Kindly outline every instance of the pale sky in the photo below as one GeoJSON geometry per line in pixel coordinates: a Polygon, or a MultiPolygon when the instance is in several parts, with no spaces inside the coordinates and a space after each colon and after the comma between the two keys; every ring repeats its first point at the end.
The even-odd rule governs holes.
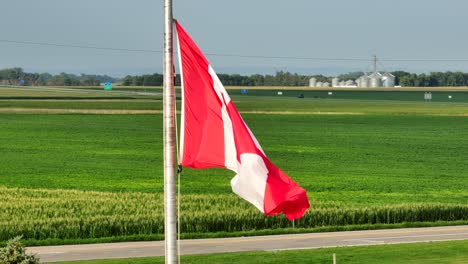
{"type": "MultiPolygon", "coordinates": [[[[369,59],[376,53],[382,60],[382,70],[405,70],[415,72],[446,71],[468,71],[468,1],[460,0],[395,0],[391,1],[375,0],[333,0],[321,1],[291,0],[287,1],[265,0],[174,0],[174,15],[204,52],[210,54],[232,54],[277,57],[322,58],[346,58],[369,59]],[[446,60],[461,59],[466,61],[427,61],[423,62],[389,61],[384,59],[401,60],[446,60]]],[[[125,49],[163,51],[163,0],[1,0],[0,31],[0,68],[19,66],[28,71],[57,73],[61,72],[116,75],[162,72],[162,53],[98,50],[21,44],[4,41],[32,42],[125,49]]],[[[306,74],[333,74],[369,70],[371,66],[371,61],[332,61],[231,57],[206,55],[217,72],[246,74],[261,73],[273,73],[279,69],[306,74]]]]}

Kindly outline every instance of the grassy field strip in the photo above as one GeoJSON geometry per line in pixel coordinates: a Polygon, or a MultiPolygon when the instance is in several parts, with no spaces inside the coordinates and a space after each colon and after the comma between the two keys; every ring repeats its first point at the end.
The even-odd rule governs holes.
{"type": "Polygon", "coordinates": [[[369,88],[356,88],[334,87],[330,87],[326,88],[322,87],[314,87],[302,86],[298,87],[276,86],[257,86],[253,87],[245,86],[226,86],[226,89],[231,90],[239,90],[243,89],[254,90],[262,90],[285,91],[292,90],[315,91],[419,91],[423,92],[428,91],[448,91],[446,92],[455,91],[468,91],[468,87],[391,87],[369,88]]]}
{"type": "Polygon", "coordinates": [[[115,94],[135,94],[135,92],[115,91],[95,90],[78,89],[74,88],[58,87],[45,87],[39,86],[35,87],[23,86],[7,86],[9,87],[2,86],[1,89],[9,89],[17,91],[31,91],[52,92],[62,92],[83,93],[103,93],[110,94],[108,93],[115,94]]]}
{"type": "Polygon", "coordinates": [[[140,110],[118,109],[68,109],[40,108],[0,108],[0,113],[13,113],[36,114],[107,114],[105,115],[114,114],[162,114],[162,110],[140,110]]]}
{"type": "MultiPolygon", "coordinates": [[[[111,98],[117,94],[106,93],[92,92],[58,91],[52,91],[30,90],[16,90],[10,89],[6,90],[4,89],[0,89],[0,97],[5,98],[12,97],[20,99],[24,97],[27,98],[40,98],[49,97],[47,98],[60,97],[74,98],[78,99],[80,97],[94,97],[107,98],[107,97],[111,98]]],[[[121,96],[123,94],[118,94],[121,96]]]]}
{"type": "MultiPolygon", "coordinates": [[[[0,108],[0,113],[4,113],[31,114],[101,114],[110,115],[115,114],[119,115],[124,114],[161,114],[164,112],[161,110],[144,110],[132,109],[134,110],[126,109],[67,109],[45,108],[0,108]]],[[[373,113],[355,112],[303,112],[281,111],[240,111],[241,114],[249,114],[272,115],[370,115],[373,113]]],[[[464,117],[468,116],[468,113],[456,113],[452,114],[436,113],[430,114],[423,114],[429,116],[455,116],[464,117]]],[[[180,114],[180,111],[176,111],[177,114],[180,114]]]]}
{"type": "MultiPolygon", "coordinates": [[[[31,114],[35,113],[42,114],[66,114],[70,113],[89,114],[162,114],[162,110],[139,110],[117,109],[66,109],[44,108],[0,108],[0,113],[26,113],[31,114]]],[[[284,115],[363,115],[366,113],[346,112],[303,112],[269,111],[241,111],[241,113],[246,114],[264,114],[269,115],[273,114],[284,115]]],[[[180,114],[180,111],[175,111],[179,114],[180,114]]]]}
{"type": "MultiPolygon", "coordinates": [[[[383,88],[385,87],[377,88],[349,88],[331,87],[327,88],[321,87],[316,87],[300,86],[298,87],[284,86],[225,86],[226,89],[231,90],[239,90],[243,89],[254,90],[300,90],[323,91],[333,90],[346,91],[424,91],[468,91],[468,87],[403,87],[383,88]]],[[[113,88],[118,89],[158,89],[162,90],[163,86],[132,86],[114,85],[113,88]]],[[[103,86],[47,86],[45,87],[55,88],[78,89],[103,89],[103,86]]],[[[181,87],[177,86],[175,87],[177,90],[181,87]]],[[[1,88],[5,86],[0,85],[1,88]]]]}
{"type": "MultiPolygon", "coordinates": [[[[158,90],[162,91],[163,87],[161,86],[131,86],[117,85],[113,85],[113,89],[129,89],[140,90],[144,89],[153,90],[158,90]]],[[[101,86],[48,86],[46,87],[57,88],[61,88],[80,89],[98,89],[102,90],[104,88],[101,86]]],[[[180,86],[175,86],[176,89],[180,89],[180,86]]]]}
{"type": "Polygon", "coordinates": [[[10,87],[0,86],[0,96],[34,96],[38,97],[43,96],[55,96],[60,95],[75,96],[79,96],[83,95],[88,96],[103,96],[107,97],[120,96],[160,96],[163,94],[160,92],[147,92],[135,91],[117,90],[107,91],[99,89],[94,90],[82,89],[71,88],[49,87],[29,87],[21,86],[15,87],[10,87]]]}
{"type": "MultiPolygon", "coordinates": [[[[373,263],[386,264],[402,263],[409,264],[464,264],[468,263],[468,241],[451,241],[449,242],[437,242],[406,244],[348,247],[285,251],[267,252],[251,252],[185,256],[181,256],[181,263],[187,263],[208,264],[215,263],[219,264],[230,263],[249,264],[253,263],[276,264],[288,263],[295,264],[313,263],[316,264],[327,264],[332,263],[332,255],[336,254],[337,264],[369,264],[373,263]]],[[[57,264],[155,264],[164,263],[164,257],[158,257],[154,258],[141,258],[106,260],[97,260],[69,262],[57,262],[57,264]]]]}
{"type": "Polygon", "coordinates": [[[65,103],[71,103],[69,104],[80,102],[78,103],[89,102],[109,103],[120,102],[155,102],[155,100],[153,99],[146,99],[142,98],[136,99],[124,99],[116,98],[100,99],[96,99],[90,98],[75,100],[77,99],[63,99],[59,98],[55,99],[43,99],[39,98],[23,99],[2,99],[2,97],[0,97],[0,102],[11,102],[15,103],[26,102],[32,102],[39,103],[43,102],[48,103],[58,103],[56,102],[65,103]]]}
{"type": "MultiPolygon", "coordinates": [[[[262,92],[246,96],[233,94],[232,98],[238,108],[242,112],[290,112],[307,114],[321,112],[388,114],[445,114],[464,115],[468,113],[468,92],[456,97],[458,101],[436,101],[426,104],[419,95],[408,95],[403,92],[394,94],[383,98],[379,93],[366,94],[362,95],[358,92],[346,95],[339,95],[331,97],[325,93],[326,97],[321,99],[322,95],[317,95],[321,98],[314,98],[312,95],[302,99],[296,98],[293,93],[288,96],[273,96],[273,93],[262,92]]],[[[0,90],[0,108],[37,108],[74,109],[120,109],[143,110],[162,110],[162,98],[158,96],[130,95],[126,97],[120,97],[105,93],[93,94],[83,94],[83,96],[70,94],[47,92],[40,93],[33,91],[24,92],[11,90],[8,95],[0,90]],[[38,96],[47,99],[62,99],[55,101],[37,101],[38,96]],[[92,97],[103,100],[88,101],[92,97]],[[113,97],[117,101],[110,101],[113,97]],[[5,99],[1,100],[2,94],[5,99]]]]}
{"type": "Polygon", "coordinates": [[[112,91],[96,90],[73,89],[71,88],[61,88],[41,87],[36,87],[16,86],[18,87],[15,86],[11,87],[1,87],[2,90],[12,90],[16,92],[30,91],[39,92],[53,92],[51,93],[58,92],[69,93],[80,94],[84,93],[85,94],[94,93],[92,94],[101,93],[117,93],[112,91]]]}

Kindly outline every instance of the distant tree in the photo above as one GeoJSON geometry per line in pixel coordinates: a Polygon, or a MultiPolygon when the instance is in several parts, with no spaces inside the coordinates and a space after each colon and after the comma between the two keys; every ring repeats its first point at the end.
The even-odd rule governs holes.
{"type": "MultiPolygon", "coordinates": [[[[311,78],[313,77],[314,78],[319,82],[330,82],[331,80],[331,78],[323,75],[315,75],[311,76],[311,78]]],[[[308,86],[308,83],[307,84],[308,86]]]]}
{"type": "Polygon", "coordinates": [[[18,84],[18,81],[22,79],[24,76],[24,72],[22,68],[10,68],[6,69],[0,70],[0,80],[7,84],[18,84]]]}
{"type": "Polygon", "coordinates": [[[36,79],[36,84],[39,85],[47,85],[48,81],[53,77],[51,74],[47,73],[43,73],[39,75],[37,81],[36,79]]]}
{"type": "Polygon", "coordinates": [[[400,85],[408,87],[412,87],[416,86],[415,84],[415,80],[416,76],[415,74],[411,74],[409,75],[405,75],[400,77],[399,82],[400,85]]]}
{"type": "Polygon", "coordinates": [[[252,75],[248,77],[252,82],[254,86],[264,86],[265,84],[265,77],[263,75],[257,74],[253,74],[255,75],[252,75]]]}
{"type": "Polygon", "coordinates": [[[133,80],[133,84],[132,85],[138,86],[142,86],[144,81],[144,77],[142,76],[134,76],[133,80]]]}
{"type": "Polygon", "coordinates": [[[401,85],[401,78],[404,76],[409,76],[410,74],[409,72],[403,71],[395,71],[390,73],[395,76],[395,85],[401,85]]]}
{"type": "Polygon", "coordinates": [[[162,86],[163,84],[163,76],[164,75],[155,73],[156,74],[149,74],[141,76],[143,77],[142,85],[145,86],[162,86]]]}
{"type": "Polygon", "coordinates": [[[275,81],[275,77],[272,75],[265,75],[264,82],[265,86],[272,86],[276,85],[275,81]]]}
{"type": "Polygon", "coordinates": [[[85,86],[99,86],[100,84],[100,82],[94,77],[88,77],[86,78],[85,78],[81,80],[81,84],[85,86]]]}
{"type": "Polygon", "coordinates": [[[432,82],[434,85],[432,86],[448,86],[446,85],[447,81],[447,76],[445,73],[439,72],[431,72],[430,75],[432,82]]]}
{"type": "Polygon", "coordinates": [[[364,75],[364,72],[360,71],[355,71],[357,72],[351,72],[344,74],[338,75],[337,77],[341,80],[355,80],[364,75]]]}
{"type": "MultiPolygon", "coordinates": [[[[132,76],[128,75],[121,80],[105,75],[94,75],[84,74],[78,75],[63,73],[56,75],[52,75],[48,73],[28,73],[17,67],[17,68],[0,69],[0,84],[15,85],[21,83],[25,85],[42,85],[65,86],[96,86],[108,81],[113,82],[122,81],[122,85],[145,86],[163,86],[163,75],[158,73],[132,76]]],[[[229,74],[217,74],[223,84],[227,86],[307,86],[310,78],[314,77],[318,82],[331,82],[332,77],[321,75],[304,75],[283,71],[279,71],[272,75],[268,74],[264,75],[258,74],[251,75],[229,74]]],[[[428,74],[414,74],[404,71],[395,71],[391,73],[395,76],[395,85],[422,87],[445,86],[468,86],[468,73],[458,72],[432,72],[428,74]]],[[[337,76],[343,80],[351,79],[354,80],[363,74],[363,72],[351,72],[337,76]]],[[[180,75],[175,75],[174,80],[175,85],[180,85],[180,75]]]]}
{"type": "Polygon", "coordinates": [[[460,86],[464,85],[464,76],[462,72],[447,72],[448,76],[447,77],[447,81],[446,85],[449,86],[460,86]]]}
{"type": "Polygon", "coordinates": [[[133,85],[134,79],[133,81],[134,77],[132,76],[128,75],[124,77],[122,84],[126,86],[130,86],[133,85]]]}
{"type": "MultiPolygon", "coordinates": [[[[176,80],[174,81],[176,86],[181,86],[181,81],[180,74],[176,74],[174,79],[176,80]]],[[[162,77],[160,78],[163,78],[163,76],[161,75],[162,77]]]]}
{"type": "Polygon", "coordinates": [[[143,75],[143,81],[142,86],[151,86],[153,82],[152,77],[152,75],[143,75]]]}
{"type": "Polygon", "coordinates": [[[48,82],[48,85],[55,86],[80,86],[81,84],[78,77],[76,75],[64,73],[61,73],[58,75],[53,76],[48,82]]]}

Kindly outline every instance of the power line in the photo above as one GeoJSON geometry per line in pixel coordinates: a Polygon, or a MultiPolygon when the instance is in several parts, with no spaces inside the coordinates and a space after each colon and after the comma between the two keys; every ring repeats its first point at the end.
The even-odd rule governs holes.
{"type": "MultiPolygon", "coordinates": [[[[214,53],[205,53],[206,55],[220,57],[250,58],[255,59],[268,59],[291,60],[300,60],[323,61],[357,61],[366,62],[373,61],[373,58],[354,58],[332,57],[309,57],[287,56],[278,56],[256,55],[228,54],[214,53]]],[[[48,46],[58,47],[86,49],[103,50],[116,51],[135,52],[156,53],[161,54],[164,52],[160,50],[132,49],[125,48],[103,47],[82,45],[64,44],[44,42],[38,42],[22,41],[14,40],[0,39],[0,42],[6,43],[23,44],[29,45],[48,46]]],[[[468,62],[468,59],[379,59],[379,61],[386,62],[468,62]]]]}
{"type": "Polygon", "coordinates": [[[229,57],[250,58],[271,59],[283,59],[302,60],[306,60],[327,61],[369,61],[372,59],[356,58],[336,58],[314,57],[305,57],[283,56],[273,56],[253,55],[249,55],[229,54],[228,54],[206,53],[204,54],[212,56],[229,57]]]}
{"type": "Polygon", "coordinates": [[[162,51],[154,50],[135,49],[119,48],[106,47],[88,46],[79,45],[59,44],[55,43],[37,42],[20,41],[0,39],[0,42],[8,43],[23,44],[31,45],[50,46],[58,47],[75,48],[85,49],[106,50],[116,51],[137,52],[158,53],[162,53],[162,51]]]}
{"type": "Polygon", "coordinates": [[[395,62],[468,62],[468,59],[379,59],[380,61],[395,62]]]}

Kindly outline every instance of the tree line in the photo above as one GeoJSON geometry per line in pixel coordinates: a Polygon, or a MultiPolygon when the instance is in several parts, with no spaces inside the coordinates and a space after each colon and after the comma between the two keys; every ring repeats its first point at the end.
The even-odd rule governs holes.
{"type": "MultiPolygon", "coordinates": [[[[282,71],[278,71],[273,75],[265,74],[267,75],[255,74],[251,75],[229,74],[217,74],[222,83],[227,86],[307,86],[311,77],[315,77],[320,81],[324,81],[332,78],[322,75],[302,75],[295,73],[291,73],[282,71]]],[[[128,86],[163,86],[163,75],[158,73],[155,74],[137,75],[133,76],[129,75],[123,78],[122,84],[128,86]]],[[[175,77],[175,85],[180,85],[180,76],[178,73],[175,77]]]]}
{"type": "MultiPolygon", "coordinates": [[[[333,76],[317,75],[303,75],[281,71],[273,75],[268,74],[264,75],[257,74],[251,75],[229,74],[217,74],[223,84],[227,86],[308,86],[310,78],[314,77],[317,81],[330,83],[333,76]]],[[[458,72],[432,72],[428,74],[425,73],[417,74],[404,71],[395,71],[391,72],[395,77],[395,85],[399,85],[409,87],[433,87],[456,86],[468,86],[468,73],[458,72]]],[[[123,80],[123,85],[136,86],[163,86],[163,74],[152,74],[132,76],[126,76],[123,80]]],[[[351,72],[335,76],[342,80],[355,80],[364,74],[364,72],[351,72]]],[[[176,74],[175,81],[175,85],[180,85],[180,76],[176,74]]]]}
{"type": "MultiPolygon", "coordinates": [[[[47,73],[28,73],[19,67],[0,70],[0,84],[7,85],[21,85],[38,86],[42,85],[57,86],[97,86],[107,81],[114,82],[121,82],[122,85],[129,86],[163,86],[163,75],[158,73],[153,74],[135,75],[129,75],[120,80],[106,75],[91,75],[85,74],[77,75],[65,73],[54,75],[47,73]]],[[[314,77],[317,81],[324,82],[331,82],[333,76],[317,75],[304,75],[283,71],[279,71],[272,75],[268,74],[264,75],[258,74],[249,75],[231,74],[220,74],[218,75],[222,83],[227,86],[308,86],[310,78],[314,77]]],[[[468,73],[460,72],[436,72],[416,74],[404,71],[396,71],[391,72],[395,77],[395,84],[408,87],[426,87],[449,86],[468,86],[468,73]]],[[[364,72],[351,72],[337,76],[341,80],[355,80],[364,74],[364,72]]],[[[175,84],[180,86],[180,75],[175,75],[175,84]]]]}
{"type": "Polygon", "coordinates": [[[5,85],[16,85],[39,86],[98,86],[102,83],[109,81],[113,82],[119,79],[117,79],[106,75],[93,75],[83,74],[79,75],[64,73],[54,75],[47,73],[29,73],[25,72],[22,68],[9,68],[0,70],[0,84],[5,85]]]}
{"type": "Polygon", "coordinates": [[[468,86],[468,73],[460,72],[432,72],[428,74],[423,73],[419,74],[410,73],[402,71],[398,71],[393,73],[397,78],[398,83],[403,86],[418,87],[433,87],[456,86],[468,86]]]}

